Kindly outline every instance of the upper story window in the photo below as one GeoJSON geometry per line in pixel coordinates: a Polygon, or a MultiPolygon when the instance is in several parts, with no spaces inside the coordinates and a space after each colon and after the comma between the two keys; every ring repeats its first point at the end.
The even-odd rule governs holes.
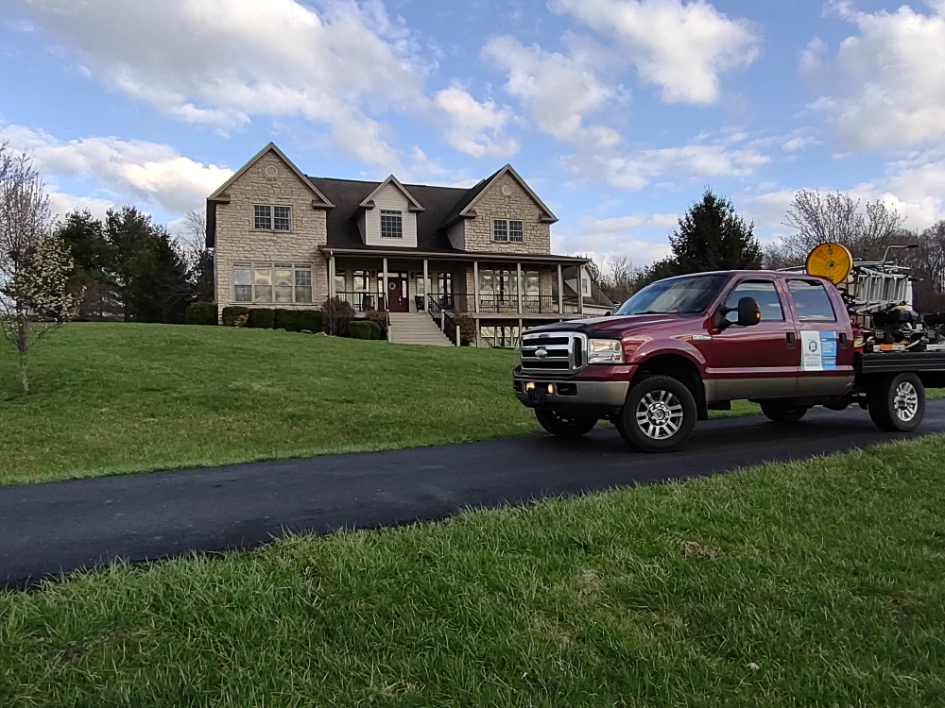
{"type": "Polygon", "coordinates": [[[382,209],[380,213],[381,225],[381,238],[403,238],[403,219],[402,212],[398,210],[386,210],[382,209]]]}
{"type": "Polygon", "coordinates": [[[254,228],[262,230],[268,230],[291,231],[291,207],[287,206],[259,205],[254,205],[254,215],[255,219],[254,228]]]}
{"type": "Polygon", "coordinates": [[[582,295],[586,296],[590,296],[591,294],[590,280],[587,275],[583,275],[581,280],[582,284],[582,295]]]}
{"type": "Polygon", "coordinates": [[[520,220],[514,220],[496,219],[494,222],[494,240],[498,242],[523,242],[523,222],[520,220]]]}

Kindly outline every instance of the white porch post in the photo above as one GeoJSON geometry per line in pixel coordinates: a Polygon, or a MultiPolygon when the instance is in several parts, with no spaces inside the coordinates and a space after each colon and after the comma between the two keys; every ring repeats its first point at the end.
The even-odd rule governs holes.
{"type": "Polygon", "coordinates": [[[523,331],[523,320],[520,318],[518,321],[519,330],[519,334],[518,338],[519,342],[519,347],[521,347],[523,331]]]}
{"type": "Polygon", "coordinates": [[[558,306],[559,314],[563,315],[563,278],[562,267],[560,263],[558,265],[558,306]]]}
{"type": "Polygon", "coordinates": [[[428,299],[429,294],[428,290],[429,286],[429,281],[428,260],[424,258],[423,263],[423,293],[426,309],[426,303],[428,299]]]}
{"type": "Polygon", "coordinates": [[[383,294],[385,311],[390,313],[389,304],[388,275],[388,260],[385,256],[383,259],[383,294]]]}
{"type": "MultiPolygon", "coordinates": [[[[480,306],[479,301],[479,282],[478,261],[474,260],[474,308],[474,312],[478,315],[480,306]]],[[[477,339],[478,341],[478,334],[477,339]]]]}
{"type": "Polygon", "coordinates": [[[328,286],[329,300],[333,299],[336,295],[335,290],[335,283],[336,263],[334,255],[331,253],[329,260],[328,277],[329,281],[328,286]]]}
{"type": "MultiPolygon", "coordinates": [[[[455,346],[460,347],[461,345],[461,331],[459,326],[456,326],[454,331],[455,333],[455,346]]],[[[445,314],[444,317],[445,319],[445,314]]]]}
{"type": "Polygon", "coordinates": [[[520,315],[523,311],[523,290],[522,273],[521,262],[516,262],[517,270],[517,296],[518,312],[520,315]]]}

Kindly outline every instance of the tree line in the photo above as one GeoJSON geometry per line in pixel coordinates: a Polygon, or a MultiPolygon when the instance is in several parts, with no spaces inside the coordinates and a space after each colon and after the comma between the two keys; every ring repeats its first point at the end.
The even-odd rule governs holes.
{"type": "Polygon", "coordinates": [[[914,279],[915,307],[921,312],[945,311],[945,220],[921,231],[905,229],[903,217],[892,207],[879,200],[863,204],[845,193],[823,194],[807,189],[796,193],[786,213],[785,224],[792,231],[779,242],[763,249],[754,234],[754,225],[740,217],[729,200],[706,188],[700,201],[692,204],[669,237],[671,252],[666,258],[644,267],[634,265],[626,256],[611,256],[603,264],[589,263],[590,273],[603,292],[615,302],[622,303],[645,285],[665,277],[717,270],[750,269],[776,269],[804,265],[808,254],[818,245],[830,242],[845,245],[857,261],[882,261],[889,246],[909,247],[889,251],[890,259],[910,268],[914,279]]]}

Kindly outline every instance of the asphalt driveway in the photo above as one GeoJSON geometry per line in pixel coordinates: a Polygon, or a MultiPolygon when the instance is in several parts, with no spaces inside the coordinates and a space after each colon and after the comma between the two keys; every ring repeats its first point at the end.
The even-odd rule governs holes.
{"type": "MultiPolygon", "coordinates": [[[[6,487],[0,487],[0,586],[23,587],[50,575],[103,565],[118,558],[133,562],[177,556],[193,551],[210,552],[252,547],[289,532],[326,533],[342,528],[369,528],[440,519],[465,508],[513,504],[544,497],[591,492],[621,486],[714,474],[767,461],[798,459],[848,450],[908,436],[880,433],[862,410],[841,412],[815,411],[796,426],[781,426],[756,417],[701,423],[685,451],[668,455],[647,455],[631,452],[611,427],[573,442],[543,436],[381,452],[331,456],[6,487]]],[[[945,431],[945,401],[930,401],[923,426],[912,436],[945,431]]]]}

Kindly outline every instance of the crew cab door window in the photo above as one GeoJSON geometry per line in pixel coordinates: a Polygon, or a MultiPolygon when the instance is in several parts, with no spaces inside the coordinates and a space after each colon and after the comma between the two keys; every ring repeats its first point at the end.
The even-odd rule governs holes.
{"type": "Polygon", "coordinates": [[[800,322],[837,322],[837,317],[823,283],[818,281],[796,280],[789,280],[788,285],[800,322]]]}
{"type": "MultiPolygon", "coordinates": [[[[752,297],[758,302],[761,313],[761,322],[778,321],[785,321],[783,308],[774,283],[770,281],[746,281],[737,285],[726,299],[725,306],[732,309],[737,309],[739,300],[745,297],[752,297]]],[[[737,320],[737,312],[731,312],[726,316],[733,322],[737,320]]]]}
{"type": "Polygon", "coordinates": [[[854,379],[853,349],[849,339],[851,332],[848,318],[839,316],[844,312],[836,310],[827,289],[828,285],[822,280],[790,278],[785,282],[797,315],[797,345],[802,357],[800,366],[796,396],[810,398],[845,395],[854,379]]]}

